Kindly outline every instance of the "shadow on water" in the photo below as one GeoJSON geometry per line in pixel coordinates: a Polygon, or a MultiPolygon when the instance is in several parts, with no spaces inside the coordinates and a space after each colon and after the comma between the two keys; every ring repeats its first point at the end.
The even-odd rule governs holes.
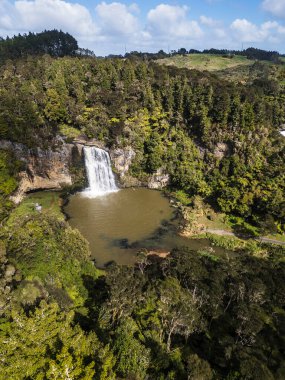
{"type": "Polygon", "coordinates": [[[142,240],[130,242],[128,238],[124,238],[109,240],[111,246],[116,247],[122,249],[141,249],[149,247],[151,245],[153,245],[154,250],[156,245],[158,249],[160,246],[162,242],[163,237],[167,235],[177,234],[177,225],[175,225],[170,221],[166,220],[162,220],[161,225],[149,236],[142,240]]]}
{"type": "Polygon", "coordinates": [[[194,240],[178,235],[179,217],[176,209],[171,206],[167,198],[157,191],[145,189],[124,189],[116,193],[113,193],[103,197],[87,198],[79,194],[72,196],[65,210],[71,217],[69,221],[72,227],[76,227],[89,242],[93,260],[98,267],[103,267],[108,263],[114,261],[119,264],[134,264],[137,259],[137,253],[144,248],[150,251],[168,252],[177,247],[185,246],[196,251],[205,249],[210,246],[210,242],[205,239],[201,240],[194,240]]]}

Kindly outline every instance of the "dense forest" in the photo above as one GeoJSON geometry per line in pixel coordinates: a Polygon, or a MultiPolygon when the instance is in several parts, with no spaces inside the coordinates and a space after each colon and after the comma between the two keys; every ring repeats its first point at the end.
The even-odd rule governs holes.
{"type": "Polygon", "coordinates": [[[285,375],[284,358],[285,348],[284,249],[249,243],[244,249],[237,249],[223,257],[216,255],[214,249],[195,252],[188,249],[176,250],[166,259],[140,254],[137,264],[131,267],[110,264],[103,274],[94,267],[88,256],[88,246],[79,233],[71,229],[64,221],[51,217],[37,215],[28,219],[24,217],[10,220],[3,236],[6,248],[1,244],[0,353],[1,368],[0,379],[114,379],[191,379],[195,380],[228,379],[283,380],[285,375]]]}
{"type": "MultiPolygon", "coordinates": [[[[19,171],[25,169],[24,163],[16,159],[13,151],[0,150],[0,380],[66,379],[103,380],[121,379],[192,380],[281,380],[285,378],[285,287],[284,248],[260,243],[250,240],[239,245],[225,240],[218,243],[226,248],[224,255],[218,255],[214,247],[195,252],[185,248],[176,249],[165,259],[140,253],[134,266],[121,266],[111,263],[103,270],[98,270],[91,260],[88,244],[78,231],[71,228],[62,215],[46,214],[17,215],[9,196],[17,189],[19,171]]],[[[279,133],[285,122],[285,90],[282,78],[269,76],[265,70],[261,77],[250,83],[231,83],[210,73],[164,66],[135,55],[125,59],[72,56],[78,44],[69,38],[71,50],[61,51],[63,45],[52,42],[52,51],[39,47],[44,34],[19,37],[18,43],[28,46],[26,55],[14,55],[9,39],[0,42],[0,48],[12,55],[0,62],[0,139],[24,144],[32,149],[54,147],[58,134],[68,142],[78,137],[94,138],[108,147],[132,147],[137,153],[130,169],[130,174],[140,180],[160,169],[170,174],[170,190],[180,192],[189,203],[197,196],[214,208],[254,226],[260,233],[285,232],[285,140],[279,133]],[[29,47],[33,37],[37,42],[29,47]]],[[[55,31],[55,40],[68,37],[55,31]]]]}
{"type": "Polygon", "coordinates": [[[284,140],[278,133],[285,120],[285,88],[278,79],[262,77],[247,85],[230,83],[207,73],[166,67],[137,60],[78,58],[65,58],[55,59],[46,55],[38,58],[28,58],[6,63],[0,67],[0,138],[23,143],[30,147],[50,145],[57,133],[72,138],[80,134],[103,141],[107,146],[131,146],[138,152],[131,168],[132,175],[140,178],[162,167],[171,175],[171,186],[191,195],[201,195],[205,200],[224,212],[240,216],[262,229],[282,232],[285,226],[284,185],[284,140]]]}
{"type": "MultiPolygon", "coordinates": [[[[53,57],[74,56],[78,50],[78,44],[74,37],[67,33],[60,31],[54,30],[52,31],[46,31],[39,33],[32,33],[11,37],[13,38],[8,37],[5,39],[0,37],[0,63],[2,63],[9,59],[14,59],[31,55],[39,55],[48,54],[53,57]]],[[[80,49],[81,53],[87,49],[80,49]]]]}

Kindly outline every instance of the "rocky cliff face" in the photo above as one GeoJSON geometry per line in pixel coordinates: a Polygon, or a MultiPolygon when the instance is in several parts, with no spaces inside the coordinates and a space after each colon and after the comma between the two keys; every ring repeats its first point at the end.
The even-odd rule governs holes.
{"type": "Polygon", "coordinates": [[[15,203],[19,203],[22,199],[25,193],[36,190],[45,189],[60,189],[64,186],[73,184],[70,168],[73,156],[72,152],[75,147],[73,144],[65,144],[62,140],[57,141],[55,149],[42,150],[42,148],[28,149],[25,145],[2,140],[0,143],[0,149],[8,149],[13,151],[17,159],[23,162],[24,170],[19,173],[20,179],[20,184],[16,194],[11,198],[15,203]]]}
{"type": "Polygon", "coordinates": [[[115,149],[110,152],[110,156],[113,164],[117,172],[122,179],[128,172],[131,164],[136,154],[134,150],[129,146],[124,149],[118,148],[115,149]]]}
{"type": "Polygon", "coordinates": [[[116,173],[119,179],[120,185],[123,187],[133,187],[144,186],[144,184],[136,178],[129,175],[129,169],[132,162],[136,155],[136,154],[132,147],[128,146],[130,147],[123,148],[115,148],[110,151],[110,157],[116,173]]]}
{"type": "Polygon", "coordinates": [[[148,181],[148,187],[151,189],[162,189],[166,187],[169,183],[170,182],[170,178],[169,174],[165,172],[163,168],[159,168],[154,174],[152,174],[148,181]]]}
{"type": "Polygon", "coordinates": [[[143,186],[147,187],[151,189],[161,189],[166,187],[169,183],[170,178],[163,168],[158,169],[157,172],[151,175],[143,181],[139,181],[138,179],[133,177],[129,175],[129,169],[133,160],[136,155],[136,153],[131,146],[130,146],[123,149],[119,148],[110,151],[110,155],[112,162],[119,177],[121,182],[122,186],[127,187],[143,186]]]}
{"type": "MultiPolygon", "coordinates": [[[[86,178],[84,164],[83,149],[85,145],[93,145],[101,148],[107,150],[102,144],[95,141],[88,141],[82,140],[71,143],[66,143],[62,138],[58,137],[52,149],[45,150],[40,148],[30,149],[22,144],[4,140],[0,140],[0,149],[12,150],[18,160],[23,161],[23,171],[19,172],[20,183],[17,191],[11,199],[16,203],[20,203],[25,194],[32,191],[41,190],[59,190],[66,186],[72,186],[79,189],[83,187],[86,183],[86,178]]],[[[130,146],[125,148],[116,148],[109,151],[111,160],[114,167],[120,183],[122,187],[127,187],[144,186],[153,189],[161,189],[167,186],[169,182],[169,175],[160,169],[155,173],[142,181],[129,175],[129,168],[136,154],[133,148],[130,146]]]]}

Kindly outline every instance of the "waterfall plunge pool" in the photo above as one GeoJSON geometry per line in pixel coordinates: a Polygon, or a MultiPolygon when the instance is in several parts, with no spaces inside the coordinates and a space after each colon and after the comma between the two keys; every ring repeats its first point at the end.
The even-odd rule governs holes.
{"type": "Polygon", "coordinates": [[[116,184],[108,152],[97,147],[85,146],[84,151],[85,163],[89,186],[86,190],[71,197],[65,209],[70,218],[69,222],[71,226],[78,229],[90,244],[90,249],[97,266],[101,267],[112,260],[120,264],[131,264],[136,261],[138,252],[143,249],[150,251],[168,252],[179,246],[187,246],[195,250],[203,249],[209,246],[209,242],[205,240],[191,240],[181,237],[177,233],[177,218],[168,200],[161,192],[142,188],[135,188],[119,190],[116,184]]]}
{"type": "MultiPolygon", "coordinates": [[[[177,234],[177,219],[175,215],[175,209],[170,205],[169,201],[161,192],[142,188],[131,188],[93,198],[86,197],[80,193],[71,196],[69,202],[65,208],[65,212],[70,216],[69,224],[79,230],[89,243],[92,256],[99,268],[112,260],[120,264],[132,264],[136,261],[138,251],[143,248],[150,250],[168,252],[174,248],[181,246],[187,246],[194,250],[209,248],[211,244],[205,239],[194,240],[182,237],[177,234]]],[[[215,248],[215,252],[222,249],[215,248]]]]}
{"type": "Polygon", "coordinates": [[[141,247],[151,246],[152,236],[157,230],[168,222],[173,216],[173,210],[170,206],[168,200],[157,191],[153,191],[145,189],[123,189],[119,191],[93,198],[86,197],[82,192],[70,197],[69,202],[65,208],[65,212],[70,216],[69,223],[72,227],[76,227],[89,242],[92,255],[98,266],[102,266],[108,262],[113,260],[120,264],[130,264],[135,262],[136,258],[136,253],[141,247]]]}

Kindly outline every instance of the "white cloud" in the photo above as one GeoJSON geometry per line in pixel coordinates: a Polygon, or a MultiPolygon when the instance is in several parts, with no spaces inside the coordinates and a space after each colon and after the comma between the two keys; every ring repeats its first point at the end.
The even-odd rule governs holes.
{"type": "Polygon", "coordinates": [[[103,2],[96,6],[96,11],[98,16],[100,25],[102,29],[101,32],[104,34],[116,36],[125,35],[130,35],[138,32],[140,28],[138,20],[131,12],[139,12],[137,7],[134,3],[129,7],[121,3],[115,2],[108,4],[103,2]]]}
{"type": "Polygon", "coordinates": [[[13,16],[12,18],[13,11],[13,7],[8,1],[4,0],[0,1],[0,28],[5,30],[9,30],[14,28],[15,26],[13,22],[13,16]]]}
{"type": "Polygon", "coordinates": [[[217,20],[213,19],[213,18],[202,15],[200,17],[200,23],[209,27],[215,27],[219,25],[221,23],[217,20]]]}
{"type": "Polygon", "coordinates": [[[285,26],[283,26],[279,25],[278,28],[278,32],[281,36],[282,35],[284,34],[285,36],[285,26]]]}
{"type": "Polygon", "coordinates": [[[215,45],[215,46],[219,46],[226,47],[228,40],[229,34],[225,29],[222,22],[213,18],[202,15],[201,15],[199,19],[201,24],[205,26],[207,28],[206,30],[206,34],[209,38],[210,35],[210,41],[214,40],[213,39],[214,37],[215,45]]]}
{"type": "Polygon", "coordinates": [[[176,23],[180,21],[186,17],[187,11],[190,9],[186,6],[173,6],[166,4],[161,4],[156,7],[157,8],[152,9],[149,11],[147,16],[148,20],[151,24],[155,24],[156,23],[158,24],[160,28],[167,27],[165,28],[169,27],[169,22],[176,23]]]}
{"type": "Polygon", "coordinates": [[[197,21],[187,20],[187,13],[189,9],[187,6],[173,6],[166,4],[159,4],[156,8],[152,9],[148,12],[147,19],[148,23],[146,28],[153,34],[163,35],[167,38],[178,38],[176,37],[184,38],[195,39],[202,36],[203,33],[197,21]]]}
{"type": "Polygon", "coordinates": [[[220,28],[215,28],[214,27],[213,32],[218,39],[223,41],[223,38],[224,40],[227,36],[227,32],[224,29],[220,28]]]}
{"type": "Polygon", "coordinates": [[[237,19],[231,24],[231,28],[236,34],[239,39],[244,42],[256,42],[257,39],[258,29],[254,24],[245,19],[237,19]]]}
{"type": "Polygon", "coordinates": [[[31,1],[25,0],[19,0],[12,4],[5,1],[4,4],[5,9],[0,8],[2,16],[0,18],[0,28],[10,30],[15,30],[15,29],[27,31],[39,31],[45,29],[51,29],[55,28],[80,35],[90,35],[98,32],[98,29],[93,21],[90,13],[87,8],[79,4],[75,4],[60,0],[35,0],[31,1]]]}
{"type": "Polygon", "coordinates": [[[282,18],[285,17],[285,0],[264,0],[262,4],[263,9],[271,13],[275,16],[282,18]]]}
{"type": "Polygon", "coordinates": [[[275,21],[269,21],[262,24],[258,26],[245,19],[236,19],[231,25],[230,27],[234,33],[235,38],[242,42],[247,42],[251,43],[258,42],[264,42],[267,40],[278,42],[278,35],[280,31],[280,27],[283,28],[275,21]]]}
{"type": "Polygon", "coordinates": [[[4,0],[0,1],[0,28],[7,29],[7,30],[12,28],[11,22],[12,22],[11,14],[13,13],[13,7],[8,1],[4,0]]]}
{"type": "Polygon", "coordinates": [[[138,5],[139,4],[133,3],[128,7],[129,11],[130,11],[134,13],[140,13],[140,9],[138,5]]]}

